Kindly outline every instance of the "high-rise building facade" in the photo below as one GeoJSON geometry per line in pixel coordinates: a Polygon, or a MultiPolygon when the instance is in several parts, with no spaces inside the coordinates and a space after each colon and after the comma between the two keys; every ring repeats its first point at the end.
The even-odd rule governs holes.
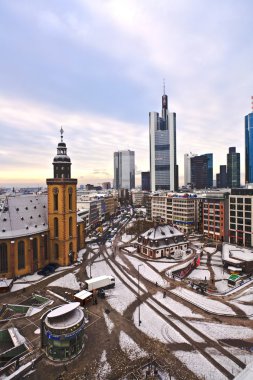
{"type": "Polygon", "coordinates": [[[143,191],[150,191],[150,172],[141,172],[141,187],[143,191]]]}
{"type": "Polygon", "coordinates": [[[188,153],[184,154],[184,186],[191,184],[191,158],[197,156],[197,155],[190,152],[188,155],[188,153]]]}
{"type": "Polygon", "coordinates": [[[208,160],[207,164],[208,168],[208,188],[212,188],[213,186],[213,154],[211,153],[207,153],[203,155],[206,156],[208,160]]]}
{"type": "MultiPolygon", "coordinates": [[[[245,183],[253,183],[253,110],[252,112],[245,116],[245,183]]],[[[253,104],[253,96],[252,98],[252,106],[253,104]]]]}
{"type": "Polygon", "coordinates": [[[240,187],[240,153],[237,153],[235,147],[229,147],[229,152],[227,155],[227,186],[230,188],[236,188],[240,187]]]}
{"type": "Polygon", "coordinates": [[[117,189],[127,189],[129,190],[135,188],[135,151],[125,150],[123,151],[119,151],[114,153],[114,188],[117,189]]]}
{"type": "Polygon", "coordinates": [[[178,170],[176,152],[176,113],[168,113],[167,96],[165,93],[162,97],[162,113],[160,117],[158,112],[149,112],[149,130],[150,152],[150,167],[151,191],[162,190],[168,190],[175,191],[178,187],[178,170]]]}
{"type": "Polygon", "coordinates": [[[216,173],[216,187],[219,188],[226,188],[227,186],[227,170],[226,165],[220,165],[220,171],[217,175],[216,173]]]}
{"type": "Polygon", "coordinates": [[[193,188],[198,189],[204,189],[209,187],[208,184],[208,159],[207,155],[202,155],[200,156],[196,156],[191,158],[191,181],[193,188]]]}

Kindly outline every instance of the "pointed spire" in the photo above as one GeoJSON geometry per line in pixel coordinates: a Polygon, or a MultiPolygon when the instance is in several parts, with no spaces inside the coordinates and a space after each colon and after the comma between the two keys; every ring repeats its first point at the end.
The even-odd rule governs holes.
{"type": "Polygon", "coordinates": [[[61,136],[61,142],[63,142],[63,135],[64,131],[62,127],[62,125],[60,130],[61,136]]]}
{"type": "Polygon", "coordinates": [[[163,78],[163,95],[165,95],[165,78],[163,78]]]}

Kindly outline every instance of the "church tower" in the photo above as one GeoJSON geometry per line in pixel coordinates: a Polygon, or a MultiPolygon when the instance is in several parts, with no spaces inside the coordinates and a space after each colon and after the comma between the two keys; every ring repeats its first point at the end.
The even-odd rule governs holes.
{"type": "Polygon", "coordinates": [[[50,260],[64,266],[69,265],[75,261],[77,257],[77,223],[76,200],[76,191],[77,179],[71,179],[71,161],[67,154],[67,149],[66,145],[63,141],[63,130],[61,127],[61,142],[58,143],[57,154],[53,160],[54,175],[52,179],[47,179],[48,193],[48,223],[50,234],[50,260]]]}

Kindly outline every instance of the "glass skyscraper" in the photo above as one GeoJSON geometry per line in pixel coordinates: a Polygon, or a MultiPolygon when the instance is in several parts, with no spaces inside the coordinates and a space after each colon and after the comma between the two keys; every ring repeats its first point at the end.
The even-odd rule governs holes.
{"type": "Polygon", "coordinates": [[[149,112],[149,130],[150,152],[150,169],[151,191],[153,192],[157,190],[168,190],[175,191],[178,187],[178,168],[176,162],[176,113],[168,113],[167,99],[167,95],[162,95],[162,113],[161,118],[157,112],[149,112]]]}
{"type": "Polygon", "coordinates": [[[234,147],[229,147],[229,152],[227,155],[227,186],[230,188],[236,188],[240,187],[240,153],[236,153],[236,148],[234,147]]]}
{"type": "Polygon", "coordinates": [[[130,190],[135,188],[135,151],[125,150],[123,151],[119,151],[114,153],[114,188],[117,189],[126,189],[130,190]]]}
{"type": "Polygon", "coordinates": [[[252,112],[245,116],[245,183],[253,183],[253,112],[252,112]]]}

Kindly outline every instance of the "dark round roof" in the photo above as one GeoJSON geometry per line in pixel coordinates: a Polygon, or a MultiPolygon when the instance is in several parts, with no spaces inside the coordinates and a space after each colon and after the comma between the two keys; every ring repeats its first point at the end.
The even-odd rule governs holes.
{"type": "Polygon", "coordinates": [[[53,160],[54,164],[56,162],[68,162],[70,163],[71,161],[69,156],[65,155],[56,155],[53,160]]]}
{"type": "Polygon", "coordinates": [[[66,147],[66,144],[63,142],[59,142],[58,145],[58,147],[66,147]]]}

